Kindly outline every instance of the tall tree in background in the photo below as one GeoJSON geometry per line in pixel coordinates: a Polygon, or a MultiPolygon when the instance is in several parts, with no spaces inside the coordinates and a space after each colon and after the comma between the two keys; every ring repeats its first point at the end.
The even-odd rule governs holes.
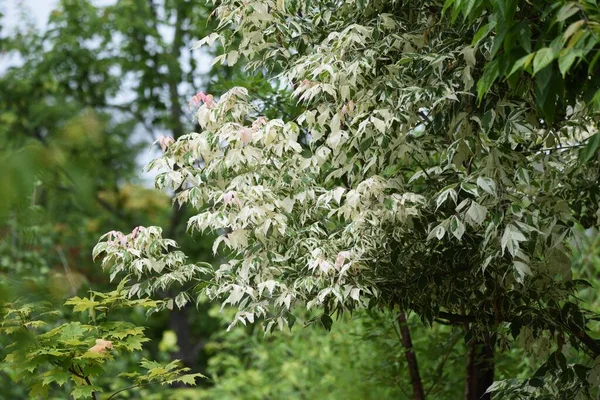
{"type": "MultiPolygon", "coordinates": [[[[134,173],[141,157],[147,152],[147,145],[162,135],[176,137],[193,127],[186,103],[198,87],[219,84],[220,78],[234,77],[238,70],[216,71],[214,80],[198,68],[198,59],[189,52],[193,40],[204,35],[210,7],[191,6],[187,1],[118,1],[109,6],[99,7],[88,1],[62,1],[52,13],[46,31],[38,32],[31,23],[16,26],[14,32],[4,31],[0,43],[4,61],[15,60],[14,65],[5,67],[0,78],[0,160],[5,168],[0,185],[0,218],[3,223],[0,229],[0,272],[11,284],[3,288],[2,300],[26,295],[29,300],[50,299],[59,304],[68,296],[88,287],[87,281],[94,290],[104,288],[107,280],[92,264],[90,250],[98,234],[110,227],[132,230],[135,226],[156,223],[169,226],[169,233],[176,238],[183,230],[180,223],[182,211],[171,211],[168,198],[145,188],[134,173]],[[26,282],[22,290],[15,293],[16,282],[26,282]]],[[[188,366],[198,367],[197,356],[214,325],[207,316],[193,319],[205,321],[191,327],[184,310],[176,310],[167,326],[154,321],[155,335],[161,335],[164,329],[175,330],[179,344],[174,349],[173,358],[183,359],[188,366]]],[[[191,250],[197,257],[210,260],[210,255],[197,242],[191,250]]]]}
{"type": "MultiPolygon", "coordinates": [[[[397,311],[403,327],[406,312],[415,311],[426,324],[441,323],[464,327],[467,347],[465,399],[491,398],[491,391],[507,398],[574,398],[597,395],[599,341],[590,335],[589,324],[598,318],[576,299],[580,288],[591,283],[572,278],[582,270],[580,254],[596,254],[600,133],[597,128],[599,7],[593,1],[457,1],[359,2],[218,2],[219,30],[200,43],[221,42],[227,51],[217,59],[231,64],[243,57],[251,67],[290,83],[306,109],[298,118],[266,119],[246,88],[234,88],[217,99],[204,96],[196,116],[203,131],[184,136],[166,146],[164,155],[150,164],[164,172],[157,177],[157,185],[176,191],[178,204],[191,204],[198,212],[187,222],[190,230],[219,232],[213,249],[225,248],[230,259],[210,279],[194,288],[239,309],[232,324],[263,319],[265,331],[294,324],[293,309],[321,307],[320,323],[330,328],[333,315],[371,304],[397,311]],[[549,355],[533,378],[492,383],[498,351],[516,344],[517,337],[527,352],[549,355]]],[[[155,249],[171,245],[153,228],[126,235],[112,233],[94,249],[111,273],[130,273],[143,280],[129,288],[131,294],[147,294],[168,288],[173,280],[186,280],[190,267],[183,253],[162,254],[155,249]],[[152,265],[169,261],[161,274],[152,265]]],[[[407,328],[401,331],[411,371],[414,399],[425,396],[407,328]]],[[[195,293],[181,292],[174,301],[182,307],[195,293]]]]}

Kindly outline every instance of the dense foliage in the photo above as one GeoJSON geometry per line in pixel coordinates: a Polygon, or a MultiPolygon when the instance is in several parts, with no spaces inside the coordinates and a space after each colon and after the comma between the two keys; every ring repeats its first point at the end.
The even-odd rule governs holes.
{"type": "MultiPolygon", "coordinates": [[[[23,257],[22,237],[32,230],[23,218],[35,211],[66,210],[60,226],[81,226],[101,209],[108,213],[87,235],[114,224],[92,251],[117,288],[74,295],[82,282],[73,282],[61,246],[55,250],[69,283],[55,298],[71,293],[67,311],[45,303],[24,301],[13,293],[2,297],[2,331],[19,339],[5,349],[8,374],[29,383],[32,395],[58,395],[61,384],[76,398],[104,393],[181,398],[240,398],[373,397],[500,399],[580,399],[600,396],[600,351],[597,282],[600,214],[598,110],[600,106],[599,55],[600,7],[592,0],[317,1],[219,0],[210,7],[187,1],[144,2],[123,0],[104,8],[85,2],[65,0],[53,17],[46,36],[18,35],[1,43],[29,60],[23,67],[10,69],[0,84],[13,94],[11,100],[0,99],[3,139],[14,130],[25,134],[1,147],[10,172],[0,216],[10,215],[1,244],[3,276],[28,282],[37,270],[50,271],[41,251],[30,251],[23,257]],[[150,132],[163,153],[146,167],[158,173],[155,185],[173,197],[174,210],[166,215],[162,203],[129,214],[123,205],[146,191],[122,183],[132,176],[134,153],[127,150],[134,126],[150,132]],[[187,86],[200,72],[193,58],[182,57],[181,48],[190,44],[196,28],[207,35],[193,47],[216,52],[213,82],[196,83],[206,89],[196,94],[187,86]],[[196,383],[199,348],[210,358],[205,367],[213,386],[190,391],[142,392],[149,383],[196,383]],[[146,307],[154,319],[168,313],[170,327],[148,361],[147,338],[139,318],[146,307]],[[191,338],[191,315],[197,315],[214,328],[226,317],[228,328],[196,343],[191,338]],[[131,81],[126,75],[136,78],[130,102],[115,102],[115,94],[131,81]],[[186,123],[182,98],[187,96],[194,124],[186,123]],[[89,202],[78,214],[71,210],[86,194],[89,202]],[[205,240],[211,240],[214,258],[205,255],[205,240]],[[172,42],[163,38],[163,29],[173,29],[172,42]],[[119,386],[106,383],[119,370],[119,386]],[[66,191],[76,195],[56,198],[48,194],[66,191]],[[89,22],[84,29],[75,28],[83,16],[89,22]],[[333,331],[324,337],[317,326],[333,331]],[[169,358],[183,358],[185,367],[169,358]]],[[[48,223],[34,226],[34,232],[52,232],[38,248],[53,248],[57,236],[48,223]]],[[[81,235],[81,228],[70,233],[71,241],[81,235]]]]}
{"type": "MultiPolygon", "coordinates": [[[[448,1],[444,4],[426,1],[268,2],[221,1],[215,6],[220,28],[198,45],[220,41],[226,52],[216,60],[232,64],[242,57],[250,69],[277,73],[272,78],[289,83],[305,109],[297,118],[265,119],[244,87],[233,88],[218,99],[202,94],[196,100],[199,131],[164,143],[165,154],[148,165],[164,172],[157,177],[157,187],[177,191],[176,203],[196,206],[197,214],[188,220],[188,230],[218,232],[213,249],[225,248],[229,259],[205,282],[206,270],[200,270],[194,288],[239,309],[232,324],[265,319],[265,330],[294,324],[293,309],[321,307],[320,322],[329,328],[332,314],[374,304],[402,311],[416,311],[427,325],[437,320],[467,326],[467,342],[474,346],[470,361],[480,383],[467,388],[467,398],[480,398],[491,383],[494,349],[508,347],[519,337],[531,351],[539,341],[551,343],[552,353],[533,380],[495,384],[490,390],[509,387],[510,396],[575,398],[597,389],[593,381],[598,366],[566,363],[570,349],[599,357],[600,344],[586,332],[588,322],[597,316],[581,307],[575,295],[587,282],[572,279],[571,256],[578,244],[597,233],[598,218],[597,93],[598,8],[594,2],[448,1]]],[[[131,295],[162,290],[192,268],[182,253],[164,253],[157,249],[168,244],[154,228],[140,228],[130,235],[111,237],[96,247],[106,269],[135,275],[139,282],[130,288],[131,295]]],[[[177,297],[182,305],[191,295],[182,291],[177,297]]]]}
{"type": "MultiPolygon", "coordinates": [[[[152,382],[165,383],[176,377],[175,371],[183,371],[174,359],[182,359],[186,368],[193,367],[195,373],[205,369],[206,359],[196,362],[203,348],[182,354],[170,347],[157,346],[165,331],[175,334],[182,348],[194,346],[206,339],[217,324],[204,314],[195,319],[169,317],[165,313],[148,321],[141,305],[157,303],[131,302],[108,285],[108,278],[94,266],[90,250],[100,234],[110,228],[131,229],[138,224],[170,224],[171,236],[182,230],[169,206],[169,197],[144,187],[144,181],[136,176],[140,157],[147,155],[147,144],[162,131],[172,135],[192,128],[193,122],[184,113],[184,98],[195,92],[193,85],[211,86],[220,78],[199,73],[197,58],[185,57],[195,35],[202,35],[202,29],[172,31],[176,24],[202,27],[210,9],[206,7],[193,7],[185,2],[119,2],[99,7],[90,1],[64,1],[50,14],[47,28],[39,30],[25,18],[28,10],[22,11],[23,22],[1,31],[0,114],[0,163],[4,172],[0,184],[0,306],[2,318],[0,345],[0,385],[6,398],[22,398],[37,393],[43,398],[65,398],[69,395],[88,397],[90,393],[113,393],[136,383],[138,396],[160,396],[170,388],[147,390],[146,376],[136,377],[142,357],[169,365],[169,373],[153,370],[152,382]],[[100,358],[92,350],[97,340],[112,342],[100,358]],[[196,77],[187,87],[178,83],[189,80],[192,73],[196,77]],[[190,341],[191,331],[198,335],[190,341]]],[[[193,253],[212,258],[197,242],[193,253]]],[[[155,369],[146,363],[141,368],[155,369]]],[[[131,396],[129,391],[118,396],[131,396]]]]}

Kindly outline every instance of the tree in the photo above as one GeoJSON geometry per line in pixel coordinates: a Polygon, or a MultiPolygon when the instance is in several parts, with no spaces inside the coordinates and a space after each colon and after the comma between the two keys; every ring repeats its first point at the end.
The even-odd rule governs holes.
{"type": "MultiPolygon", "coordinates": [[[[402,323],[404,313],[416,312],[427,325],[438,322],[464,326],[468,347],[465,399],[490,398],[490,391],[513,398],[572,398],[595,394],[598,364],[568,363],[574,353],[600,357],[600,343],[588,333],[588,322],[598,317],[577,301],[578,289],[590,283],[573,277],[572,255],[598,230],[598,151],[600,135],[597,131],[599,9],[594,2],[455,1],[361,2],[218,2],[219,29],[199,44],[220,41],[227,51],[218,59],[231,65],[243,56],[251,69],[279,73],[274,79],[289,82],[305,111],[295,119],[263,119],[245,88],[234,88],[217,99],[204,95],[197,99],[200,131],[165,144],[165,154],[149,165],[165,171],[157,177],[157,186],[177,191],[177,203],[193,205],[198,213],[187,221],[190,230],[219,232],[213,249],[225,249],[229,259],[207,280],[208,268],[188,265],[183,252],[162,252],[173,245],[154,228],[139,229],[133,234],[113,234],[96,246],[94,254],[104,253],[103,265],[114,273],[134,274],[140,281],[129,288],[131,295],[166,289],[174,281],[188,281],[197,270],[195,289],[239,308],[232,324],[264,319],[266,331],[294,323],[292,309],[321,307],[320,323],[330,328],[333,314],[371,305],[396,310],[402,323]],[[493,383],[495,352],[515,343],[517,338],[532,352],[541,347],[551,350],[547,360],[531,379],[493,383]]],[[[417,363],[413,363],[414,398],[422,398],[417,363]]],[[[183,291],[174,300],[179,307],[192,297],[183,291]]]]}
{"type": "MultiPolygon", "coordinates": [[[[91,260],[89,251],[100,232],[112,228],[128,230],[139,224],[171,224],[171,236],[178,237],[180,212],[171,211],[168,196],[142,187],[134,172],[144,143],[151,142],[161,134],[175,135],[193,127],[182,100],[196,92],[194,85],[206,87],[219,85],[219,76],[199,73],[196,57],[185,57],[195,35],[202,36],[209,7],[192,7],[187,1],[120,1],[108,6],[95,6],[92,1],[60,1],[52,13],[46,31],[39,31],[25,21],[12,31],[3,31],[0,40],[2,62],[13,55],[17,62],[0,71],[0,163],[4,168],[0,188],[0,272],[2,279],[0,305],[3,326],[0,344],[0,359],[15,351],[9,346],[26,326],[47,351],[67,351],[59,333],[81,323],[86,327],[68,340],[79,339],[69,357],[64,354],[39,357],[32,348],[21,347],[19,353],[39,368],[23,374],[22,357],[13,357],[0,372],[0,386],[8,388],[4,395],[16,398],[24,397],[23,387],[11,383],[19,374],[32,390],[50,389],[48,396],[66,397],[74,387],[87,384],[69,371],[67,361],[82,356],[94,343],[93,335],[105,328],[96,326],[93,306],[80,315],[63,306],[65,300],[83,289],[91,289],[100,294],[108,285],[108,277],[100,273],[91,260]],[[43,374],[60,368],[71,379],[65,386],[43,374]],[[59,315],[51,318],[44,307],[57,309],[59,315]],[[28,323],[39,314],[43,315],[34,327],[28,323]],[[195,80],[186,86],[178,83],[191,80],[192,74],[195,80]],[[54,335],[44,335],[52,329],[54,335]]],[[[139,357],[181,359],[201,370],[205,361],[196,362],[202,340],[189,333],[199,331],[205,340],[212,326],[210,322],[197,330],[181,310],[178,318],[147,321],[131,306],[126,314],[122,311],[112,312],[108,324],[119,321],[138,325],[153,325],[144,332],[148,338],[159,339],[165,329],[177,330],[181,348],[196,347],[195,351],[162,353],[154,346],[119,358],[120,365],[110,364],[111,378],[99,373],[99,363],[93,364],[92,384],[115,391],[128,384],[126,379],[115,376],[139,366],[139,357]]],[[[210,253],[195,243],[194,253],[200,257],[210,253]]],[[[230,68],[221,75],[236,77],[237,70],[230,68]]],[[[115,343],[115,351],[125,350],[115,343]]],[[[34,347],[35,341],[23,341],[34,347]]]]}

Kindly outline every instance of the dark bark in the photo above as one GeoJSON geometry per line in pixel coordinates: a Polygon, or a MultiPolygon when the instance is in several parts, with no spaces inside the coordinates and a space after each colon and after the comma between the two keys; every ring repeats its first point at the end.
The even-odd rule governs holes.
{"type": "Polygon", "coordinates": [[[197,354],[194,350],[194,346],[191,342],[191,333],[188,314],[188,307],[184,307],[181,309],[175,307],[170,311],[169,318],[169,326],[175,333],[177,337],[177,341],[178,351],[172,354],[172,358],[181,360],[186,367],[194,368],[197,360],[197,354]]]}
{"type": "Polygon", "coordinates": [[[416,356],[414,352],[409,328],[407,324],[406,316],[404,313],[400,313],[397,319],[398,320],[401,336],[402,344],[405,350],[405,355],[408,365],[411,383],[413,391],[413,400],[424,400],[425,396],[419,370],[416,356]]]}
{"type": "Polygon", "coordinates": [[[467,362],[466,371],[465,400],[489,400],[492,398],[490,393],[486,393],[487,389],[493,384],[494,378],[494,346],[490,337],[486,334],[485,340],[477,339],[473,339],[467,343],[467,362]]]}

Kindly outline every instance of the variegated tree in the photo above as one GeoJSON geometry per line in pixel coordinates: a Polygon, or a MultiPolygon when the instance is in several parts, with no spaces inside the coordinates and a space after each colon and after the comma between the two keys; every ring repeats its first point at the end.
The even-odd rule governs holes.
{"type": "MultiPolygon", "coordinates": [[[[202,131],[161,143],[165,154],[148,166],[159,171],[157,186],[174,192],[176,205],[189,204],[198,211],[188,222],[189,231],[219,232],[213,250],[222,251],[227,260],[215,271],[189,262],[157,228],[140,228],[128,235],[113,233],[95,247],[95,255],[103,254],[103,267],[135,278],[129,293],[149,295],[177,283],[186,289],[173,300],[178,307],[203,293],[239,309],[233,324],[263,321],[266,331],[294,323],[293,308],[323,309],[320,322],[329,327],[333,313],[374,305],[396,309],[402,326],[405,312],[413,311],[425,321],[464,325],[468,343],[466,399],[482,399],[493,380],[494,351],[511,345],[518,336],[528,350],[551,354],[535,379],[497,383],[490,389],[513,398],[573,398],[587,394],[598,376],[598,364],[568,364],[565,358],[575,350],[600,357],[600,343],[587,333],[589,320],[597,317],[583,309],[574,296],[585,281],[573,278],[572,256],[595,234],[598,223],[598,133],[596,107],[599,12],[594,2],[449,0],[444,4],[433,1],[250,1],[222,0],[216,6],[219,30],[199,43],[209,45],[218,40],[227,51],[214,61],[231,64],[243,59],[249,69],[289,85],[304,110],[297,118],[266,119],[261,114],[261,102],[241,86],[216,99],[201,93],[190,102],[202,131]]],[[[407,348],[415,398],[424,398],[415,359],[407,348]]],[[[586,260],[583,256],[576,273],[583,277],[586,260]]],[[[407,329],[402,329],[407,347],[411,344],[407,329]]]]}

